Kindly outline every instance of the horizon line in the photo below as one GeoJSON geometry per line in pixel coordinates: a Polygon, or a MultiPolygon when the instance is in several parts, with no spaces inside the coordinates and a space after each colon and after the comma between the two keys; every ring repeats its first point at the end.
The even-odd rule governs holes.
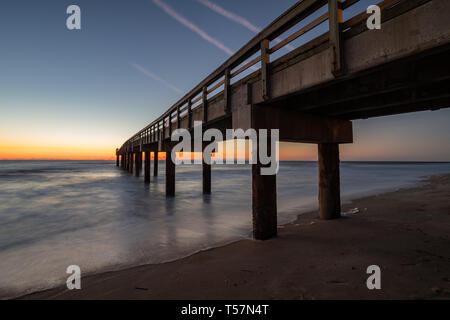
{"type": "MultiPolygon", "coordinates": [[[[6,159],[0,159],[0,161],[108,161],[115,162],[117,159],[60,159],[50,158],[46,159],[34,158],[26,159],[22,158],[14,159],[10,159],[4,158],[6,159]]],[[[340,160],[340,162],[404,162],[425,163],[450,163],[450,160],[378,160],[340,160]]],[[[317,162],[318,160],[291,159],[280,159],[279,162],[293,162],[291,161],[300,162],[317,162]]],[[[165,157],[164,159],[159,158],[158,161],[165,161],[165,157]]],[[[158,153],[164,153],[163,151],[158,153]]],[[[222,159],[225,161],[227,159],[222,159]]],[[[237,158],[233,160],[238,160],[237,158]]],[[[245,159],[246,161],[249,159],[245,159]]],[[[222,164],[226,164],[225,162],[222,164]]],[[[238,159],[241,160],[243,159],[238,159]]]]}

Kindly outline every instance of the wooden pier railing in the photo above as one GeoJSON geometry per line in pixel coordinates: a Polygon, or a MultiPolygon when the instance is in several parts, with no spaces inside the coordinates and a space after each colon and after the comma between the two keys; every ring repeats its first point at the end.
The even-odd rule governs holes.
{"type": "MultiPolygon", "coordinates": [[[[322,24],[329,20],[329,30],[325,36],[334,52],[334,74],[339,75],[343,67],[341,41],[341,33],[356,25],[360,25],[367,16],[365,11],[343,22],[343,11],[361,0],[301,0],[284,13],[263,30],[207,77],[159,117],[134,135],[123,144],[118,152],[129,150],[136,146],[155,142],[166,137],[166,131],[169,130],[169,136],[174,127],[179,127],[182,117],[188,117],[188,128],[192,128],[192,111],[199,107],[203,106],[203,121],[207,122],[207,107],[208,95],[222,88],[215,96],[223,94],[225,114],[230,114],[230,90],[232,79],[258,64],[261,66],[253,72],[260,73],[263,86],[262,93],[265,100],[270,99],[268,91],[268,70],[272,55],[322,24]],[[287,33],[306,19],[322,8],[326,8],[327,12],[302,27],[271,47],[270,42],[287,33]]],[[[405,0],[385,0],[378,4],[383,11],[405,0]]],[[[317,38],[310,41],[314,42],[317,38]]]]}

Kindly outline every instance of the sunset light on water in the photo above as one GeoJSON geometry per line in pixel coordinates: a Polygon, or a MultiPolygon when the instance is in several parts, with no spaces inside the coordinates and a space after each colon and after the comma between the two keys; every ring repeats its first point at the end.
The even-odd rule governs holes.
{"type": "MultiPolygon", "coordinates": [[[[106,306],[93,303],[85,311],[81,302],[69,310],[91,318],[119,308],[128,316],[135,310],[145,317],[169,319],[207,319],[286,320],[326,311],[365,318],[367,312],[386,317],[394,306],[413,312],[423,306],[430,319],[438,305],[383,303],[368,303],[361,313],[352,307],[360,300],[450,300],[450,18],[450,0],[193,0],[1,0],[0,5],[0,300],[147,300],[145,304],[125,310],[118,301],[106,306]]],[[[10,303],[11,313],[17,317],[27,310],[38,316],[59,315],[50,304],[38,303],[27,309],[10,303]]]]}

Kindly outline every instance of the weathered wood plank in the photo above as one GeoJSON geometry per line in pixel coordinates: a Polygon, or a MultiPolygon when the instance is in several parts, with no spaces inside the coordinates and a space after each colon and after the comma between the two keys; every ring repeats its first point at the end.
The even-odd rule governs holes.
{"type": "Polygon", "coordinates": [[[342,74],[344,70],[344,56],[341,30],[342,16],[342,10],[338,8],[338,4],[342,0],[328,0],[329,14],[329,30],[330,50],[332,65],[332,74],[336,77],[342,74]]]}
{"type": "Polygon", "coordinates": [[[274,46],[268,52],[273,53],[277,51],[306,33],[316,27],[320,24],[327,20],[329,16],[329,13],[327,12],[304,27],[294,33],[280,42],[274,46]]]}
{"type": "Polygon", "coordinates": [[[203,114],[203,121],[205,124],[208,120],[208,106],[207,95],[208,93],[207,86],[204,86],[203,89],[202,96],[203,114]]]}
{"type": "Polygon", "coordinates": [[[228,67],[225,71],[224,88],[224,108],[225,114],[229,114],[231,112],[231,108],[230,103],[231,102],[230,97],[230,70],[228,67]]]}

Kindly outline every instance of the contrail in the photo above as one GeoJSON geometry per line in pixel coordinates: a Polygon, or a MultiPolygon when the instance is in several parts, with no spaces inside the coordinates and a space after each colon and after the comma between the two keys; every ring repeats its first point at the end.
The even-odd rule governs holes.
{"type": "Polygon", "coordinates": [[[244,18],[223,8],[220,6],[207,0],[197,0],[197,1],[219,14],[245,27],[253,32],[258,33],[262,30],[262,29],[254,25],[244,18]]]}
{"type": "Polygon", "coordinates": [[[130,61],[130,65],[139,71],[151,78],[167,86],[167,87],[180,94],[183,94],[183,91],[179,89],[173,85],[169,83],[143,67],[135,63],[131,62],[130,61]]]}
{"type": "MultiPolygon", "coordinates": [[[[255,33],[258,33],[262,31],[262,28],[256,26],[250,22],[246,19],[234,13],[229,11],[218,5],[208,0],[196,0],[200,3],[226,18],[235,22],[238,24],[243,26],[251,31],[255,33]]],[[[286,48],[290,50],[296,49],[290,45],[286,45],[285,48],[286,48]]],[[[277,43],[281,42],[281,39],[277,38],[273,40],[277,43]]]]}
{"type": "Polygon", "coordinates": [[[218,40],[209,35],[203,30],[187,19],[182,16],[171,7],[162,1],[160,0],[152,0],[155,4],[165,11],[168,15],[196,33],[205,40],[209,42],[217,47],[229,55],[233,55],[234,51],[229,48],[218,40]]]}

